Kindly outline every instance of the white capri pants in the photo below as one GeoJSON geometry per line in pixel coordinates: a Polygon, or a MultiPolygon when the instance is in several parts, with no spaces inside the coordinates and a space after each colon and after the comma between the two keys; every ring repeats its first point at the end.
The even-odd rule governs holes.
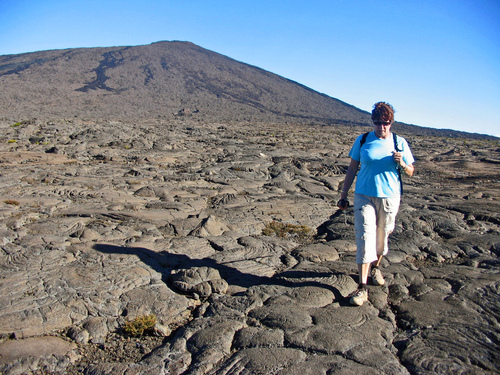
{"type": "Polygon", "coordinates": [[[355,194],[354,208],[355,216],[355,228],[357,249],[356,264],[362,264],[371,263],[377,260],[379,255],[386,255],[388,252],[388,238],[394,229],[396,216],[400,205],[400,197],[390,198],[382,198],[372,197],[360,194],[355,194]]]}

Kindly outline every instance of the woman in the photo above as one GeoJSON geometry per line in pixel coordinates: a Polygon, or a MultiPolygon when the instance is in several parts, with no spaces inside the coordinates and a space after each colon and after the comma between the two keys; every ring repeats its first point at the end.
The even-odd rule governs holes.
{"type": "Polygon", "coordinates": [[[401,191],[400,179],[402,175],[412,176],[414,172],[414,158],[405,139],[392,133],[391,128],[394,118],[394,109],[389,103],[379,102],[374,105],[371,118],[374,125],[374,131],[358,137],[353,145],[349,154],[351,161],[347,172],[338,206],[342,211],[348,207],[348,192],[361,165],[356,184],[354,204],[356,241],[357,247],[356,263],[358,264],[359,282],[358,289],[351,299],[351,304],[359,306],[368,300],[367,280],[371,269],[371,277],[374,285],[383,285],[385,281],[379,268],[382,258],[388,251],[388,237],[395,227],[395,219],[399,208],[401,191]]]}

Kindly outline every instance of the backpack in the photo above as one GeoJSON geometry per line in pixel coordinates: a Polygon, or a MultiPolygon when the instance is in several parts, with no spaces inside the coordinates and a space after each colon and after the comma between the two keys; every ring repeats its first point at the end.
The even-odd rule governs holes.
{"type": "MultiPolygon", "coordinates": [[[[399,152],[403,150],[399,149],[397,141],[397,135],[396,133],[392,133],[393,135],[394,147],[396,152],[399,152]]],[[[400,185],[401,197],[403,194],[403,183],[402,179],[401,172],[400,168],[397,168],[398,172],[399,182],[400,180],[400,185]]],[[[364,133],[361,139],[360,144],[360,150],[366,141],[369,132],[365,133],[364,133]]]]}

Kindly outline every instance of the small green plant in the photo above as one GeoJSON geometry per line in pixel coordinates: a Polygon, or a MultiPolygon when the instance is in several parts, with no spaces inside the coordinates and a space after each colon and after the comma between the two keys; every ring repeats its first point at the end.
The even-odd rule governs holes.
{"type": "Polygon", "coordinates": [[[18,122],[12,125],[10,126],[13,127],[17,127],[21,125],[21,122],[18,122]]]}
{"type": "Polygon", "coordinates": [[[17,141],[13,139],[12,139],[7,142],[8,143],[16,143],[17,141]]]}
{"type": "Polygon", "coordinates": [[[131,336],[141,336],[147,331],[152,331],[157,322],[157,317],[153,314],[148,315],[137,316],[134,320],[125,323],[123,330],[127,334],[131,336]]]}
{"type": "Polygon", "coordinates": [[[290,237],[296,237],[302,240],[309,238],[313,235],[313,230],[309,227],[304,225],[286,224],[281,222],[273,221],[266,224],[265,228],[262,230],[262,234],[268,236],[272,236],[274,235],[281,238],[290,237]]]}

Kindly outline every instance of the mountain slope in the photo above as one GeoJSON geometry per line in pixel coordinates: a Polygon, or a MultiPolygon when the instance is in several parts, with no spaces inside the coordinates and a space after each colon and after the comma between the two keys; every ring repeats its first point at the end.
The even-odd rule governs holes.
{"type": "Polygon", "coordinates": [[[142,46],[56,50],[13,55],[0,56],[0,118],[58,117],[138,118],[167,117],[180,114],[190,114],[208,121],[287,121],[302,122],[368,124],[369,114],[343,102],[319,93],[295,82],[253,66],[245,64],[187,42],[159,42],[142,46]]]}

